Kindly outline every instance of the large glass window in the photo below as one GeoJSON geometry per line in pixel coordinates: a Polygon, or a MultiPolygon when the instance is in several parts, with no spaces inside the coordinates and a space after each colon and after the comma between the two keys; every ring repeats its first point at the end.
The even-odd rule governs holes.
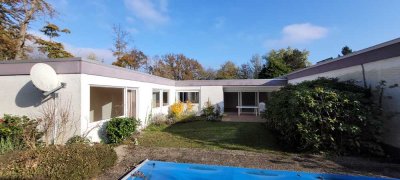
{"type": "Polygon", "coordinates": [[[262,102],[266,103],[268,99],[268,92],[259,92],[259,102],[261,103],[262,102]]]}
{"type": "Polygon", "coordinates": [[[167,92],[163,92],[163,106],[168,106],[169,104],[169,96],[168,98],[169,93],[167,92]]]}
{"type": "Polygon", "coordinates": [[[93,122],[97,121],[102,120],[110,119],[114,117],[123,116],[124,114],[124,89],[122,88],[95,87],[90,87],[90,121],[93,122]]]}
{"type": "Polygon", "coordinates": [[[184,102],[191,101],[189,102],[195,103],[199,103],[199,92],[180,92],[178,93],[179,99],[179,101],[184,102]]]}
{"type": "Polygon", "coordinates": [[[154,92],[153,90],[152,99],[152,108],[155,108],[160,107],[160,92],[156,91],[158,92],[154,92]]]}

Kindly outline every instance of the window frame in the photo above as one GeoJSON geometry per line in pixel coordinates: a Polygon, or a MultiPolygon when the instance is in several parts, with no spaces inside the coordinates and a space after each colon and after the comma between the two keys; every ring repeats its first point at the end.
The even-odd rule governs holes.
{"type": "MultiPolygon", "coordinates": [[[[200,104],[200,91],[195,91],[187,90],[189,91],[182,90],[181,91],[177,91],[177,93],[176,100],[181,102],[184,103],[188,102],[186,101],[187,102],[183,101],[182,101],[181,97],[181,93],[185,93],[187,93],[187,97],[186,99],[190,99],[188,97],[190,96],[189,93],[196,93],[197,95],[197,102],[193,102],[191,101],[192,104],[200,104]]],[[[185,94],[183,94],[183,100],[185,99],[185,98],[185,94]]]]}
{"type": "Polygon", "coordinates": [[[89,123],[96,123],[108,121],[112,119],[112,118],[125,117],[126,117],[127,110],[126,103],[126,98],[127,88],[125,87],[119,86],[115,86],[99,85],[89,84],[89,95],[88,100],[89,104],[87,113],[88,111],[89,113],[89,123]],[[123,109],[122,107],[123,112],[121,116],[117,116],[105,119],[101,119],[96,121],[92,121],[90,115],[91,99],[92,95],[90,92],[92,87],[97,88],[103,88],[118,89],[122,89],[123,93],[122,97],[123,107],[123,109]]]}
{"type": "MultiPolygon", "coordinates": [[[[88,84],[89,88],[88,89],[88,93],[87,102],[89,102],[86,112],[88,112],[89,119],[88,120],[90,126],[89,127],[93,126],[93,125],[105,122],[111,120],[112,118],[97,120],[99,121],[91,121],[90,114],[90,99],[92,95],[91,96],[90,89],[91,87],[106,88],[110,88],[123,89],[123,106],[124,104],[123,111],[123,115],[121,116],[117,116],[117,118],[126,117],[127,117],[128,110],[127,107],[127,91],[130,90],[135,90],[136,92],[136,107],[135,112],[136,110],[136,116],[139,116],[139,110],[138,105],[140,104],[139,87],[121,86],[106,85],[96,84],[88,84]]],[[[136,117],[134,118],[139,118],[137,117],[136,117]]]]}
{"type": "MultiPolygon", "coordinates": [[[[162,106],[169,106],[169,101],[170,97],[169,99],[170,93],[169,91],[162,91],[162,106]],[[165,99],[164,94],[165,92],[167,94],[165,99]],[[166,99],[166,103],[165,101],[166,99]]],[[[160,95],[161,97],[161,92],[160,95]]]]}

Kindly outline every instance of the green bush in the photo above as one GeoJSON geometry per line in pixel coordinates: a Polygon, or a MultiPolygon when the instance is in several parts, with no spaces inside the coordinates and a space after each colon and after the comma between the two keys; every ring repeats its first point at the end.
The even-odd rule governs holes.
{"type": "Polygon", "coordinates": [[[76,135],[72,137],[66,142],[66,145],[75,144],[89,144],[90,142],[90,140],[88,138],[77,135],[76,135]]]}
{"type": "Polygon", "coordinates": [[[106,128],[106,132],[108,140],[111,143],[117,143],[121,142],[132,135],[136,130],[138,125],[140,124],[140,122],[134,118],[130,118],[124,117],[122,118],[114,118],[110,120],[107,124],[106,128]]]}
{"type": "Polygon", "coordinates": [[[40,143],[40,141],[39,141],[43,134],[39,132],[37,128],[39,123],[35,120],[34,119],[30,119],[26,116],[14,116],[5,114],[3,118],[1,119],[0,120],[0,139],[1,139],[13,142],[15,147],[19,146],[20,147],[35,148],[38,143],[40,143]]]}
{"type": "Polygon", "coordinates": [[[379,111],[377,107],[372,100],[370,90],[355,85],[354,82],[340,82],[336,79],[331,79],[322,78],[312,81],[308,81],[295,85],[289,85],[283,88],[279,91],[273,93],[271,98],[267,103],[267,108],[263,116],[267,121],[267,126],[278,134],[279,142],[288,148],[303,151],[327,151],[342,154],[355,154],[366,153],[370,154],[383,155],[383,151],[380,145],[379,139],[382,132],[382,121],[377,115],[379,111]]]}
{"type": "Polygon", "coordinates": [[[203,108],[201,116],[205,117],[207,119],[205,120],[214,121],[218,121],[222,119],[220,106],[218,104],[215,108],[213,104],[212,106],[210,99],[205,103],[205,107],[203,108]]]}
{"type": "Polygon", "coordinates": [[[97,144],[93,146],[82,144],[74,144],[66,146],[52,146],[44,148],[38,148],[33,150],[17,151],[0,157],[0,178],[9,179],[89,179],[94,177],[101,173],[105,169],[113,166],[117,158],[115,151],[107,145],[97,144]]]}
{"type": "Polygon", "coordinates": [[[0,155],[3,154],[4,154],[11,151],[21,149],[22,147],[20,143],[20,142],[14,140],[8,137],[4,138],[0,138],[0,155]]]}

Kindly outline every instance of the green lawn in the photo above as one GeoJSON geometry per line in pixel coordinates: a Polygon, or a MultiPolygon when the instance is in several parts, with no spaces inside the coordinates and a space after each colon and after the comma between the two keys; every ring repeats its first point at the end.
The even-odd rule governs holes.
{"type": "Polygon", "coordinates": [[[262,123],[247,123],[225,122],[194,121],[195,122],[179,123],[169,126],[164,125],[160,126],[151,125],[147,128],[139,139],[139,143],[141,146],[152,147],[171,147],[194,148],[219,149],[245,150],[254,151],[264,151],[277,150],[276,140],[273,136],[262,123]]]}

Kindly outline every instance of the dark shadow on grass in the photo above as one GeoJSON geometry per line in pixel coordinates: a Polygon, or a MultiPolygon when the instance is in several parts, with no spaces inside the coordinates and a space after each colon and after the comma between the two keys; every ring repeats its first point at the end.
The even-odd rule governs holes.
{"type": "Polygon", "coordinates": [[[194,122],[180,123],[175,124],[168,127],[162,130],[164,132],[171,133],[171,134],[190,139],[199,144],[206,146],[210,146],[233,150],[250,150],[254,151],[277,150],[281,149],[277,146],[275,138],[270,131],[266,129],[264,124],[260,123],[254,123],[224,122],[195,121],[194,122]]]}

